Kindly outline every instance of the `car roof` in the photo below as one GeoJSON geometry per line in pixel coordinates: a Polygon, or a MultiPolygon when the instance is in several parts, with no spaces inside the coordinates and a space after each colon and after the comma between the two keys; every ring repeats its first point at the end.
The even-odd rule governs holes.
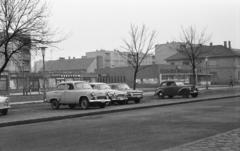
{"type": "Polygon", "coordinates": [[[65,81],[58,84],[61,84],[72,83],[72,84],[77,83],[89,83],[85,81],[65,81]]]}
{"type": "Polygon", "coordinates": [[[95,85],[106,84],[108,83],[98,82],[93,82],[89,84],[95,85]]]}
{"type": "Polygon", "coordinates": [[[165,82],[177,82],[173,80],[165,80],[167,81],[162,81],[165,82]]]}
{"type": "Polygon", "coordinates": [[[123,84],[127,84],[125,83],[109,83],[109,85],[116,85],[123,84]]]}

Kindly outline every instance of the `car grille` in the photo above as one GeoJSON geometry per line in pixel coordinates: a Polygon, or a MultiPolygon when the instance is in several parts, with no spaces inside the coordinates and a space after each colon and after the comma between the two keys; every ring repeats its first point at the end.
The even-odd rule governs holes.
{"type": "Polygon", "coordinates": [[[142,93],[133,93],[133,96],[142,96],[142,93]]]}
{"type": "Polygon", "coordinates": [[[107,99],[107,97],[105,96],[97,96],[97,99],[107,99]]]}
{"type": "Polygon", "coordinates": [[[126,97],[126,95],[122,94],[118,94],[117,97],[126,97]]]}

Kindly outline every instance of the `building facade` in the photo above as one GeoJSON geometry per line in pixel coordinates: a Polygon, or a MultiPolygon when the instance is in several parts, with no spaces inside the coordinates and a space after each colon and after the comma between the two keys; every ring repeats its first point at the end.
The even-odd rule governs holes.
{"type": "MultiPolygon", "coordinates": [[[[204,46],[201,51],[205,52],[199,57],[197,68],[197,73],[200,74],[210,74],[211,78],[210,79],[212,84],[229,84],[231,80],[235,83],[240,83],[240,50],[231,48],[231,42],[229,42],[229,46],[226,46],[226,42],[225,41],[225,45],[216,45],[204,46]]],[[[178,53],[175,53],[175,54],[171,56],[166,59],[167,63],[181,67],[182,65],[189,66],[190,66],[190,63],[188,59],[184,56],[178,53]]]]}
{"type": "Polygon", "coordinates": [[[50,60],[45,62],[45,72],[43,72],[42,65],[39,61],[35,65],[35,67],[40,75],[42,75],[42,77],[40,80],[40,88],[43,88],[43,78],[45,75],[46,79],[46,87],[49,88],[53,88],[59,83],[65,81],[69,81],[74,80],[74,81],[78,80],[83,81],[97,81],[98,76],[95,72],[96,68],[97,70],[96,59],[94,58],[70,58],[66,59],[64,58],[60,58],[57,60],[50,60]],[[40,65],[40,67],[37,66],[40,65]]]}
{"type": "Polygon", "coordinates": [[[177,52],[176,50],[180,45],[180,43],[178,42],[174,42],[174,41],[172,42],[168,42],[164,44],[159,44],[155,45],[155,63],[158,64],[165,64],[168,62],[165,59],[171,56],[177,52]]]}
{"type": "MultiPolygon", "coordinates": [[[[14,54],[8,63],[4,71],[0,77],[0,91],[4,91],[9,92],[10,89],[16,90],[17,89],[22,89],[28,85],[29,83],[29,75],[31,71],[31,54],[30,49],[31,51],[31,46],[26,46],[22,48],[21,49],[18,53],[14,54]]],[[[9,47],[9,51],[12,51],[16,49],[14,45],[15,44],[10,44],[9,47]]],[[[0,56],[0,67],[4,62],[4,58],[1,53],[0,56]]],[[[24,40],[30,40],[30,38],[26,38],[26,36],[24,40]]]]}
{"type": "MultiPolygon", "coordinates": [[[[97,62],[97,66],[99,69],[102,68],[107,68],[124,67],[129,66],[129,64],[127,60],[128,58],[127,56],[129,55],[128,52],[122,52],[125,57],[121,56],[117,50],[112,51],[102,50],[95,50],[97,51],[87,52],[85,57],[88,58],[96,58],[97,62]]],[[[142,65],[148,65],[155,64],[155,56],[150,54],[146,56],[142,63],[142,65]]]]}

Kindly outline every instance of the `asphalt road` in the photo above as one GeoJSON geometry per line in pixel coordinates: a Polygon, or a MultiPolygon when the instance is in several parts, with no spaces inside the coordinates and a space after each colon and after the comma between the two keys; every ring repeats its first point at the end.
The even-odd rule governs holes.
{"type": "Polygon", "coordinates": [[[226,99],[171,106],[160,107],[130,111],[108,114],[78,118],[56,121],[25,125],[0,128],[0,151],[67,151],[74,151],[79,150],[88,151],[117,151],[124,150],[139,151],[160,150],[176,146],[210,136],[227,131],[232,129],[239,128],[240,124],[240,98],[234,98],[230,99],[226,99]]]}

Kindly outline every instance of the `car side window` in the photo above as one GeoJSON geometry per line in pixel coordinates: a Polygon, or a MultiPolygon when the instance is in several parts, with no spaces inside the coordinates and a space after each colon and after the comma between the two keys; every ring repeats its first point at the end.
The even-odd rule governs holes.
{"type": "Polygon", "coordinates": [[[175,82],[170,82],[169,81],[168,86],[176,86],[175,82]]]}
{"type": "Polygon", "coordinates": [[[69,90],[73,90],[74,88],[73,84],[69,83],[67,85],[67,89],[69,90]]]}
{"type": "Polygon", "coordinates": [[[160,85],[164,87],[167,86],[167,83],[165,82],[160,85]]]}
{"type": "Polygon", "coordinates": [[[57,90],[65,90],[66,88],[66,84],[60,84],[57,86],[57,90]]]}

